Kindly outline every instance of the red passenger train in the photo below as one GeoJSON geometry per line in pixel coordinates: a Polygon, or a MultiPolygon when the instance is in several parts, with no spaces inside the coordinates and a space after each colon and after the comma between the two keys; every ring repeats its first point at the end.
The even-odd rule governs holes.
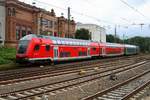
{"type": "Polygon", "coordinates": [[[118,56],[126,54],[125,51],[134,51],[136,52],[131,52],[130,55],[132,54],[136,54],[138,53],[137,46],[125,45],[113,43],[103,43],[95,42],[88,40],[81,40],[77,39],[63,38],[48,36],[31,34],[20,39],[17,49],[16,57],[17,61],[18,62],[27,61],[33,63],[40,61],[48,61],[52,62],[57,61],[62,61],[66,60],[79,59],[97,57],[116,56],[118,56]],[[128,48],[129,46],[129,49],[125,49],[128,48]]]}

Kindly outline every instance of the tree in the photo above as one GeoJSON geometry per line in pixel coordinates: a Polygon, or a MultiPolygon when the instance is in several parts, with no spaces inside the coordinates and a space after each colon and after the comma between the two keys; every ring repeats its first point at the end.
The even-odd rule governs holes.
{"type": "Polygon", "coordinates": [[[141,37],[138,36],[125,40],[125,43],[130,44],[136,45],[140,47],[140,51],[146,53],[146,52],[150,52],[150,37],[141,37]]]}
{"type": "Polygon", "coordinates": [[[116,43],[114,42],[118,43],[122,43],[124,41],[117,37],[112,36],[114,35],[108,34],[110,35],[106,35],[106,40],[107,42],[116,43]]]}
{"type": "Polygon", "coordinates": [[[91,38],[89,31],[89,30],[82,28],[80,29],[78,29],[75,34],[75,38],[77,39],[81,39],[88,40],[91,38]]]}

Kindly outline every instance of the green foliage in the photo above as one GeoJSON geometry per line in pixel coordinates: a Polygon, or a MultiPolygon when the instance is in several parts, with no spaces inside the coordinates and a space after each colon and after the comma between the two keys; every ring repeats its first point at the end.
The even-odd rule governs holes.
{"type": "Polygon", "coordinates": [[[125,43],[136,45],[140,47],[140,51],[144,53],[148,53],[149,52],[150,54],[150,37],[141,37],[138,36],[125,40],[125,43]]]}
{"type": "Polygon", "coordinates": [[[78,30],[77,30],[75,34],[75,38],[78,39],[89,40],[91,37],[89,31],[89,30],[82,28],[78,30]]]}
{"type": "Polygon", "coordinates": [[[116,43],[117,42],[118,43],[122,43],[124,41],[122,40],[121,39],[110,34],[108,35],[106,35],[106,41],[112,43],[116,43]]]}
{"type": "Polygon", "coordinates": [[[14,48],[12,48],[0,47],[0,64],[5,64],[14,62],[15,60],[16,49],[14,48]]]}

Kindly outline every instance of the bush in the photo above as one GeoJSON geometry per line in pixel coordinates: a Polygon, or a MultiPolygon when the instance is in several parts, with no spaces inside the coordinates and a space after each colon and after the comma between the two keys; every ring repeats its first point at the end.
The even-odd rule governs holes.
{"type": "Polygon", "coordinates": [[[0,47],[0,64],[5,64],[14,62],[15,60],[16,49],[14,48],[0,47]]]}

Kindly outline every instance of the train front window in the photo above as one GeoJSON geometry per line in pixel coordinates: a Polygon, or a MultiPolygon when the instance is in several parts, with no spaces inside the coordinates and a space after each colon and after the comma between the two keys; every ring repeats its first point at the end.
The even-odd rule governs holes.
{"type": "Polygon", "coordinates": [[[27,48],[29,41],[30,40],[23,40],[19,41],[18,49],[18,53],[21,54],[27,53],[26,52],[27,48]]]}
{"type": "Polygon", "coordinates": [[[38,37],[34,34],[29,34],[31,35],[27,35],[21,38],[18,45],[18,52],[19,54],[23,54],[27,52],[26,51],[28,46],[29,41],[33,38],[34,38],[38,37]]]}

